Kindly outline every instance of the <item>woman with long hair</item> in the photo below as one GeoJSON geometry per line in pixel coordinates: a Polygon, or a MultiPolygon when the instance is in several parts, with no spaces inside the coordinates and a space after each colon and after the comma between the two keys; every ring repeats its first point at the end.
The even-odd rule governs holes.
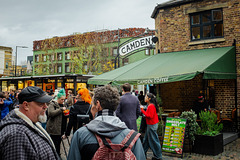
{"type": "Polygon", "coordinates": [[[83,115],[90,114],[90,108],[89,109],[91,102],[91,97],[89,93],[90,93],[88,89],[84,88],[79,90],[78,93],[77,98],[76,96],[77,101],[70,109],[70,115],[69,120],[65,134],[61,137],[64,139],[67,137],[65,136],[69,136],[72,128],[73,128],[73,133],[75,133],[75,132],[78,128],[82,127],[82,124],[77,122],[77,115],[79,114],[83,115]],[[89,113],[87,113],[88,111],[89,113]]]}
{"type": "Polygon", "coordinates": [[[158,118],[158,114],[159,110],[155,95],[151,93],[148,93],[145,97],[145,102],[147,103],[148,107],[146,111],[141,106],[141,110],[143,114],[144,114],[146,119],[147,127],[143,141],[143,147],[146,154],[148,150],[150,147],[153,152],[154,156],[152,159],[155,160],[162,159],[162,154],[161,147],[157,132],[159,119],[158,118]]]}

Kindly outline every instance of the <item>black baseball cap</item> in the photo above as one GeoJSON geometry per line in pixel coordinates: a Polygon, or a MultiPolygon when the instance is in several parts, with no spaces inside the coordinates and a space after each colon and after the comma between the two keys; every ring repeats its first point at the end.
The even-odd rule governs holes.
{"type": "Polygon", "coordinates": [[[38,87],[34,86],[30,86],[25,88],[19,93],[18,97],[20,105],[21,104],[25,101],[29,102],[36,101],[34,102],[46,103],[52,100],[53,97],[46,94],[43,90],[38,87]]]}

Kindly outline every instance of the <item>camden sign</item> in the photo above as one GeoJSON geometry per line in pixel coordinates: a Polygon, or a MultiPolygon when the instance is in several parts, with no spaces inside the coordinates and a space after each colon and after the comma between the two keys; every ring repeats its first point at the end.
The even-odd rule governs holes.
{"type": "Polygon", "coordinates": [[[127,55],[127,54],[132,52],[141,48],[147,47],[155,44],[153,43],[152,39],[152,36],[148,36],[146,37],[140,38],[130,42],[124,45],[119,48],[119,54],[120,56],[124,56],[127,55]]]}

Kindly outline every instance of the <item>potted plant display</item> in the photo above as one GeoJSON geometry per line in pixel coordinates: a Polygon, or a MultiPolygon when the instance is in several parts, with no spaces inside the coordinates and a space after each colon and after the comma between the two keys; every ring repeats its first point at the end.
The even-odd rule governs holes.
{"type": "Polygon", "coordinates": [[[181,113],[180,118],[184,118],[187,119],[187,124],[185,140],[184,151],[186,152],[187,150],[187,152],[191,150],[192,150],[193,143],[195,139],[195,135],[197,132],[197,130],[199,127],[198,123],[196,122],[197,116],[194,111],[190,110],[191,111],[186,111],[182,112],[182,115],[181,113]]]}
{"type": "Polygon", "coordinates": [[[164,133],[165,124],[163,120],[161,114],[162,116],[163,110],[163,108],[161,107],[159,107],[159,118],[158,127],[157,131],[161,145],[162,145],[163,141],[164,133]]]}
{"type": "Polygon", "coordinates": [[[199,115],[201,122],[201,127],[198,128],[197,133],[195,136],[194,147],[193,149],[195,153],[210,155],[214,155],[213,156],[223,152],[223,134],[219,132],[223,129],[223,125],[217,123],[217,117],[215,113],[207,111],[207,112],[202,111],[199,115]]]}

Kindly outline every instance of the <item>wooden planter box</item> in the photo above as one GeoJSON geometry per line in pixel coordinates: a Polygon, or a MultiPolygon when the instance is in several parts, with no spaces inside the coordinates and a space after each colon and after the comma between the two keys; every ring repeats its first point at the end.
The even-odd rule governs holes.
{"type": "Polygon", "coordinates": [[[197,135],[195,135],[195,139],[194,143],[193,152],[195,153],[208,155],[212,155],[214,156],[219,154],[223,152],[223,134],[221,133],[215,136],[197,135]]]}
{"type": "Polygon", "coordinates": [[[183,153],[184,152],[189,153],[190,151],[190,154],[193,150],[193,146],[192,143],[193,145],[192,141],[190,141],[187,137],[184,141],[183,153]]]}

